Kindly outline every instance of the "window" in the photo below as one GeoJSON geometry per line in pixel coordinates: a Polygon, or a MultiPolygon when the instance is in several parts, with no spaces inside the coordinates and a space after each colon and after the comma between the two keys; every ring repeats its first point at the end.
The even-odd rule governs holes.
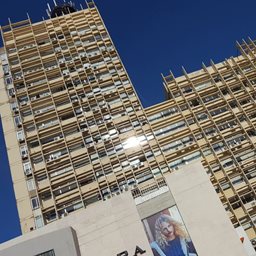
{"type": "Polygon", "coordinates": [[[17,131],[17,140],[20,142],[24,141],[25,137],[24,136],[24,132],[22,131],[17,131]]]}
{"type": "Polygon", "coordinates": [[[116,152],[121,151],[119,150],[123,150],[123,146],[120,144],[116,145],[115,148],[116,152]]]}
{"type": "Polygon", "coordinates": [[[7,75],[9,74],[9,66],[7,65],[3,65],[4,74],[7,75]]]}
{"type": "Polygon", "coordinates": [[[198,121],[202,121],[208,119],[208,115],[204,112],[202,113],[200,113],[196,115],[196,116],[198,120],[198,121]]]}
{"type": "Polygon", "coordinates": [[[90,156],[92,162],[97,161],[95,160],[99,159],[99,157],[98,153],[95,153],[90,156]]]}
{"type": "Polygon", "coordinates": [[[184,94],[192,92],[193,90],[191,86],[187,86],[185,87],[184,87],[181,89],[184,94]]]}
{"type": "Polygon", "coordinates": [[[32,169],[31,164],[30,162],[27,162],[23,164],[24,173],[27,175],[31,174],[32,173],[32,169]]]}
{"type": "Polygon", "coordinates": [[[50,177],[55,177],[64,173],[68,172],[72,170],[72,169],[71,165],[70,167],[67,167],[63,169],[54,171],[55,172],[50,173],[50,177]]]}
{"type": "Polygon", "coordinates": [[[145,153],[145,157],[148,159],[154,156],[152,151],[151,150],[146,152],[145,153]]]}
{"type": "Polygon", "coordinates": [[[14,97],[15,96],[15,92],[14,88],[10,88],[9,87],[8,92],[9,97],[14,97]]]}
{"type": "Polygon", "coordinates": [[[218,93],[214,93],[216,94],[209,95],[203,98],[203,102],[206,103],[213,101],[221,97],[220,96],[218,93]]]}
{"type": "Polygon", "coordinates": [[[190,108],[191,107],[195,107],[200,105],[200,101],[197,99],[193,99],[189,101],[190,108]]]}
{"type": "Polygon", "coordinates": [[[47,175],[45,174],[39,174],[41,175],[37,175],[36,178],[37,183],[39,184],[47,180],[47,175]]]}
{"type": "Polygon", "coordinates": [[[186,164],[193,160],[198,158],[201,157],[201,152],[199,151],[197,151],[184,157],[183,158],[183,162],[186,164]]]}
{"type": "Polygon", "coordinates": [[[239,175],[235,177],[230,179],[230,180],[233,185],[237,185],[243,182],[244,181],[243,177],[242,177],[239,175]]]}
{"type": "Polygon", "coordinates": [[[230,188],[230,186],[229,182],[225,181],[224,180],[221,184],[220,182],[220,188],[221,186],[222,190],[225,190],[230,188]]]}
{"type": "Polygon", "coordinates": [[[54,250],[53,249],[48,251],[35,255],[36,256],[55,256],[54,250]]]}
{"type": "Polygon", "coordinates": [[[23,158],[29,157],[28,156],[28,151],[27,146],[23,145],[25,146],[21,146],[20,149],[20,153],[22,157],[23,158]]]}
{"type": "Polygon", "coordinates": [[[28,110],[22,111],[21,113],[22,117],[24,117],[32,115],[32,111],[30,109],[28,110]]]}
{"type": "Polygon", "coordinates": [[[226,148],[223,142],[218,142],[220,143],[213,144],[212,146],[215,152],[222,151],[224,151],[226,148]]]}
{"type": "Polygon", "coordinates": [[[156,177],[156,175],[161,173],[161,170],[158,168],[154,168],[153,170],[152,168],[152,172],[156,177]]]}
{"type": "Polygon", "coordinates": [[[5,82],[7,85],[12,84],[12,79],[13,78],[9,77],[5,79],[5,82]]]}
{"type": "Polygon", "coordinates": [[[215,116],[216,116],[225,112],[229,110],[228,109],[226,106],[224,107],[210,111],[210,113],[212,117],[215,116]]]}
{"type": "Polygon", "coordinates": [[[232,158],[227,158],[229,159],[226,159],[222,161],[221,162],[221,163],[223,167],[223,168],[227,168],[233,166],[234,163],[232,158]]]}
{"type": "Polygon", "coordinates": [[[12,111],[14,111],[14,112],[18,111],[18,106],[17,102],[14,102],[10,104],[11,106],[12,111]]]}
{"type": "Polygon", "coordinates": [[[167,135],[167,134],[172,132],[178,129],[180,129],[186,126],[185,122],[183,121],[179,121],[181,122],[177,122],[164,128],[158,129],[160,130],[155,131],[155,135],[158,136],[163,135],[167,135]]]}
{"type": "Polygon", "coordinates": [[[39,208],[39,201],[37,197],[33,197],[32,199],[31,197],[31,202],[32,208],[33,210],[39,208]]]}
{"type": "Polygon", "coordinates": [[[130,160],[130,164],[131,166],[136,168],[137,167],[141,165],[141,163],[140,159],[136,159],[131,161],[130,160]]]}
{"type": "Polygon", "coordinates": [[[20,116],[16,116],[15,118],[14,116],[15,125],[16,127],[20,127],[22,123],[20,116]]]}
{"type": "Polygon", "coordinates": [[[36,156],[31,158],[31,162],[35,165],[42,163],[44,161],[42,155],[38,155],[40,156],[36,156]]]}
{"type": "Polygon", "coordinates": [[[28,180],[27,181],[27,185],[28,191],[31,191],[36,189],[35,184],[35,183],[34,179],[30,179],[28,180]]]}
{"type": "Polygon", "coordinates": [[[210,86],[211,85],[211,81],[205,81],[200,83],[196,85],[195,86],[195,90],[198,91],[199,91],[205,88],[210,86]]]}
{"type": "Polygon", "coordinates": [[[28,124],[24,126],[24,130],[27,132],[31,132],[35,130],[35,128],[34,124],[28,124]]]}
{"type": "MultiPolygon", "coordinates": [[[[43,227],[44,225],[44,223],[42,215],[37,216],[35,217],[35,221],[36,227],[37,229],[43,227]]],[[[53,253],[52,255],[54,255],[53,253]]]]}
{"type": "Polygon", "coordinates": [[[38,140],[34,140],[29,142],[29,146],[32,148],[39,146],[39,144],[38,140]]]}

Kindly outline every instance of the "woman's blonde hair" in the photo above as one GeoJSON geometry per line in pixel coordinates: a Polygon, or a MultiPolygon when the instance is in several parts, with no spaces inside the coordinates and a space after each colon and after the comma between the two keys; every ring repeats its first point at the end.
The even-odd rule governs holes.
{"type": "Polygon", "coordinates": [[[155,223],[155,231],[156,241],[160,247],[164,248],[168,243],[168,241],[166,237],[162,232],[162,223],[165,222],[171,224],[174,228],[174,233],[176,237],[182,238],[184,239],[188,237],[188,235],[186,231],[184,229],[181,223],[175,220],[170,216],[165,214],[161,214],[158,218],[155,223]]]}

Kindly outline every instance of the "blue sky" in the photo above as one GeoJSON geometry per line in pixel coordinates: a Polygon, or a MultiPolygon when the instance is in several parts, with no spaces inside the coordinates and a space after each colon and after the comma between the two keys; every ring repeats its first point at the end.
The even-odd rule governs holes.
{"type": "MultiPolygon", "coordinates": [[[[164,98],[161,74],[167,75],[170,69],[177,76],[181,75],[181,66],[184,66],[188,73],[201,68],[202,61],[208,66],[210,58],[217,63],[231,56],[237,56],[238,52],[235,46],[236,39],[241,42],[243,38],[250,37],[256,39],[255,18],[256,1],[250,0],[223,1],[219,0],[212,1],[164,0],[160,1],[146,0],[133,1],[121,0],[95,0],[110,34],[140,98],[145,107],[161,102],[164,98]]],[[[20,233],[9,171],[2,132],[2,127],[0,127],[0,227],[0,243],[16,236],[20,233]]],[[[46,16],[46,0],[25,0],[21,1],[20,0],[4,1],[0,9],[0,25],[7,25],[9,16],[12,22],[19,21],[27,18],[26,12],[34,22],[42,20],[42,16],[46,16]]],[[[77,8],[81,2],[84,6],[84,1],[75,0],[77,8]]]]}

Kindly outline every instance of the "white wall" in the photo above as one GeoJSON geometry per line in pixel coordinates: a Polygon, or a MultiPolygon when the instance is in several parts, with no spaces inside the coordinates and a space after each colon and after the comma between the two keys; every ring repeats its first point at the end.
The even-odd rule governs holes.
{"type": "Polygon", "coordinates": [[[203,167],[200,162],[194,162],[175,172],[167,176],[166,177],[167,181],[182,217],[199,256],[245,256],[246,254],[232,224],[227,215],[203,167]]]}

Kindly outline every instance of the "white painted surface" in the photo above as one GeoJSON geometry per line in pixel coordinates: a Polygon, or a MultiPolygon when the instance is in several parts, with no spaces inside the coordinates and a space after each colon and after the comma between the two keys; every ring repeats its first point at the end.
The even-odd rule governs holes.
{"type": "Polygon", "coordinates": [[[245,256],[246,254],[233,226],[228,217],[204,169],[200,162],[194,162],[177,171],[166,176],[167,182],[174,197],[182,217],[199,256],[245,256]]]}

